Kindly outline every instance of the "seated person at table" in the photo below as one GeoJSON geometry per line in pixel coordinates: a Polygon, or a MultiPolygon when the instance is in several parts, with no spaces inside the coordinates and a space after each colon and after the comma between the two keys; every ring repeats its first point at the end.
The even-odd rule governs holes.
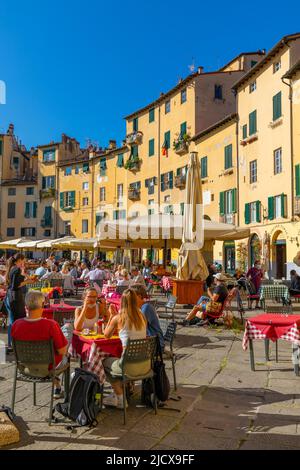
{"type": "Polygon", "coordinates": [[[214,286],[213,286],[207,290],[208,296],[201,296],[197,303],[197,304],[187,316],[185,321],[189,322],[195,318],[195,317],[202,321],[201,324],[207,323],[206,318],[208,316],[210,316],[206,314],[206,304],[211,301],[220,303],[224,305],[224,303],[228,295],[228,291],[225,282],[227,278],[221,273],[217,273],[214,277],[214,286]]]}
{"type": "Polygon", "coordinates": [[[36,269],[35,274],[40,278],[46,274],[47,272],[47,263],[46,261],[42,261],[41,263],[40,261],[39,267],[36,269]]]}
{"type": "Polygon", "coordinates": [[[64,281],[63,286],[64,291],[68,291],[71,293],[73,293],[75,288],[74,285],[74,281],[72,276],[71,275],[68,262],[65,262],[62,267],[61,273],[63,281],[64,281]]]}
{"type": "Polygon", "coordinates": [[[58,267],[54,264],[53,264],[51,269],[44,275],[41,278],[41,280],[58,280],[62,279],[62,275],[61,272],[58,272],[58,267]]]}
{"type": "Polygon", "coordinates": [[[130,286],[134,285],[135,284],[140,284],[146,287],[145,281],[144,278],[140,272],[137,267],[132,267],[131,271],[131,275],[132,277],[130,281],[130,286]]]}
{"type": "Polygon", "coordinates": [[[100,305],[97,304],[98,294],[95,288],[89,288],[84,292],[83,299],[83,307],[78,307],[75,311],[75,317],[74,326],[75,330],[80,331],[85,330],[83,329],[95,330],[95,325],[98,321],[100,317],[105,317],[106,309],[106,303],[104,298],[100,299],[100,305]]]}
{"type": "Polygon", "coordinates": [[[139,309],[141,310],[147,321],[147,336],[158,336],[160,344],[162,351],[164,350],[164,340],[162,331],[159,323],[159,319],[156,311],[152,304],[147,300],[147,293],[145,287],[141,284],[136,284],[131,286],[131,289],[136,292],[137,298],[137,304],[139,309]]]}
{"type": "MultiPolygon", "coordinates": [[[[55,367],[59,368],[66,364],[67,358],[66,359],[68,341],[63,334],[57,322],[53,320],[42,318],[45,299],[43,293],[36,291],[29,291],[26,296],[25,301],[27,316],[28,317],[17,320],[12,327],[12,338],[16,340],[25,341],[44,341],[53,339],[54,350],[55,354],[55,367]]],[[[61,398],[61,391],[60,380],[56,377],[55,382],[54,398],[61,398]]]]}
{"type": "Polygon", "coordinates": [[[150,280],[152,272],[151,261],[147,259],[147,260],[144,261],[144,266],[142,272],[143,277],[150,280]]]}
{"type": "Polygon", "coordinates": [[[114,277],[117,282],[120,278],[121,280],[121,273],[124,268],[124,266],[122,265],[118,265],[118,267],[114,274],[114,277]]]}
{"type": "Polygon", "coordinates": [[[126,269],[122,269],[121,274],[117,283],[117,286],[124,286],[129,287],[130,283],[130,280],[128,271],[126,269]]]}
{"type": "MultiPolygon", "coordinates": [[[[124,351],[127,345],[128,339],[146,339],[146,329],[147,323],[145,318],[138,306],[138,301],[137,296],[133,289],[127,289],[122,296],[120,313],[116,315],[116,311],[111,315],[104,332],[105,338],[111,338],[117,328],[124,351]]],[[[123,409],[127,404],[123,400],[122,382],[117,379],[111,379],[111,384],[115,393],[103,399],[103,404],[123,409]]],[[[103,361],[104,368],[107,373],[116,376],[122,376],[121,362],[123,358],[119,359],[110,356],[103,361]]],[[[127,371],[132,377],[144,374],[148,372],[151,365],[149,360],[135,364],[129,365],[127,371]]]]}
{"type": "Polygon", "coordinates": [[[106,278],[106,274],[105,272],[102,268],[102,264],[100,263],[98,263],[96,267],[88,273],[87,278],[94,283],[96,283],[101,289],[103,286],[103,282],[106,278]]]}
{"type": "Polygon", "coordinates": [[[88,279],[89,271],[90,273],[88,266],[85,262],[82,262],[81,265],[81,274],[78,280],[80,284],[81,283],[87,281],[88,279]]]}
{"type": "Polygon", "coordinates": [[[295,270],[291,270],[290,273],[291,283],[290,287],[289,292],[291,296],[296,295],[300,295],[300,277],[295,270]]]}

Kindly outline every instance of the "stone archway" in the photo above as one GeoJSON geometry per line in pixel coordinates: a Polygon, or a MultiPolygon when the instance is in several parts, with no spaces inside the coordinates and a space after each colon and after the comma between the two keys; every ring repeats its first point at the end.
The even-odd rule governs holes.
{"type": "Polygon", "coordinates": [[[286,264],[287,260],[286,249],[286,237],[284,233],[280,230],[279,230],[274,233],[271,243],[272,251],[272,264],[273,270],[272,268],[273,276],[277,279],[286,278],[286,264]]]}

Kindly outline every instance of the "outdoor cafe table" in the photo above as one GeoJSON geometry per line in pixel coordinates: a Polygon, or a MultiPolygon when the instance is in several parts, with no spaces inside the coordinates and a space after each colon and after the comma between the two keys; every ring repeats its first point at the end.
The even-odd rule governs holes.
{"type": "Polygon", "coordinates": [[[289,291],[287,286],[283,284],[276,284],[272,285],[265,285],[261,286],[260,291],[260,300],[263,302],[268,299],[269,300],[283,299],[286,303],[289,301],[289,291]]]}
{"type": "Polygon", "coordinates": [[[293,356],[294,370],[297,376],[299,373],[299,358],[298,360],[300,341],[300,315],[272,314],[262,314],[247,320],[243,340],[243,349],[246,350],[249,342],[251,371],[255,371],[255,367],[253,345],[253,340],[258,339],[265,339],[265,344],[266,360],[269,360],[268,348],[269,346],[269,340],[275,342],[279,339],[285,340],[293,343],[293,356]]]}

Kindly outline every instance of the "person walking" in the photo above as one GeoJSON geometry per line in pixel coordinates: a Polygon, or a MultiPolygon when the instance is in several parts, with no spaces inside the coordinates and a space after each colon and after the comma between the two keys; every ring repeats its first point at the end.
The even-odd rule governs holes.
{"type": "Polygon", "coordinates": [[[24,294],[23,287],[33,282],[35,276],[26,277],[25,272],[25,255],[18,253],[20,254],[15,255],[9,259],[7,264],[6,283],[8,287],[6,296],[4,301],[8,314],[9,323],[8,330],[8,352],[12,352],[11,331],[13,323],[17,320],[26,317],[24,294]]]}

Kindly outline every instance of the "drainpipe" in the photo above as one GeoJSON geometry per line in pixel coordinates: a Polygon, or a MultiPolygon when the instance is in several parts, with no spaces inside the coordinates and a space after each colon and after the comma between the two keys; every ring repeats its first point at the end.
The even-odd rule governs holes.
{"type": "Polygon", "coordinates": [[[158,198],[159,212],[160,215],[161,211],[161,206],[160,208],[161,202],[161,171],[160,167],[161,159],[161,140],[160,136],[161,130],[161,107],[159,104],[158,111],[158,198]]]}
{"type": "Polygon", "coordinates": [[[240,202],[239,193],[239,148],[239,142],[238,138],[239,134],[238,128],[239,130],[239,116],[237,117],[236,128],[236,136],[237,156],[236,162],[237,168],[237,191],[236,204],[236,208],[237,212],[236,213],[237,215],[236,226],[240,227],[240,207],[239,200],[240,202]]]}
{"type": "Polygon", "coordinates": [[[282,77],[282,82],[289,87],[290,112],[290,131],[291,153],[291,190],[292,194],[291,201],[291,221],[294,221],[294,208],[295,204],[294,199],[294,185],[295,187],[294,178],[294,151],[293,130],[293,93],[292,86],[289,82],[288,84],[282,77]]]}

